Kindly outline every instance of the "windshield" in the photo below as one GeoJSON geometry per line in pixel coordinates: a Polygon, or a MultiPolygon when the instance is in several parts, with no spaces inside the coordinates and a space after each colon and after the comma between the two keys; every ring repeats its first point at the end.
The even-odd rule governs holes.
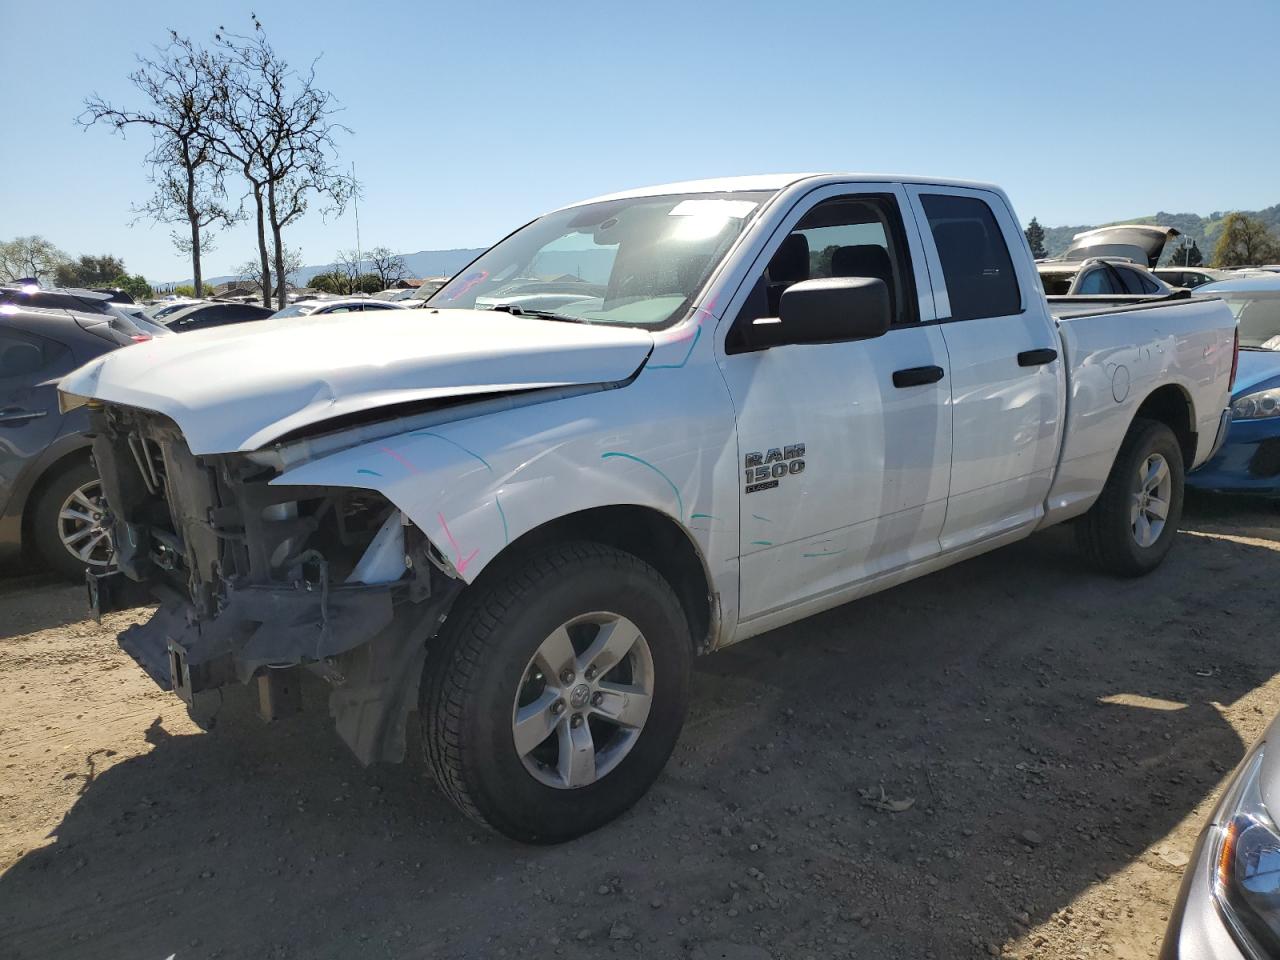
{"type": "Polygon", "coordinates": [[[1222,295],[1238,322],[1240,347],[1245,348],[1280,350],[1280,291],[1251,291],[1247,293],[1240,291],[1222,291],[1222,295]]]}
{"type": "Polygon", "coordinates": [[[506,309],[554,313],[558,317],[591,323],[609,323],[654,328],[666,327],[683,317],[696,294],[770,192],[727,192],[643,197],[597,202],[556,212],[536,220],[490,249],[429,299],[427,308],[506,309]]]}
{"type": "Polygon", "coordinates": [[[269,319],[283,318],[308,315],[317,309],[317,305],[313,304],[307,304],[297,303],[285,307],[270,315],[269,319]]]}

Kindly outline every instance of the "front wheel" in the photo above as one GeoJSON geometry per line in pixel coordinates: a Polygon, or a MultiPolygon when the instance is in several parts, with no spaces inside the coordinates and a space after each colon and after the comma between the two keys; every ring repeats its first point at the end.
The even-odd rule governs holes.
{"type": "Polygon", "coordinates": [[[657,778],[675,745],[687,707],[692,645],[687,619],[670,585],[650,566],[624,551],[589,542],[561,544],[503,564],[466,592],[428,653],[421,690],[420,712],[426,758],[445,793],[469,816],[515,839],[533,843],[558,843],[584,834],[614,819],[637,801],[657,778]]]}
{"type": "Polygon", "coordinates": [[[1102,570],[1120,576],[1134,577],[1148,573],[1161,563],[1171,547],[1182,515],[1185,476],[1182,450],[1175,435],[1166,424],[1138,418],[1130,427],[1102,492],[1090,511],[1077,522],[1077,537],[1085,555],[1102,570]]]}
{"type": "Polygon", "coordinates": [[[113,561],[113,549],[110,531],[106,523],[106,509],[101,482],[95,469],[86,459],[61,472],[46,485],[35,505],[30,528],[35,548],[47,565],[60,576],[70,581],[83,583],[86,570],[102,574],[110,569],[113,561]]]}

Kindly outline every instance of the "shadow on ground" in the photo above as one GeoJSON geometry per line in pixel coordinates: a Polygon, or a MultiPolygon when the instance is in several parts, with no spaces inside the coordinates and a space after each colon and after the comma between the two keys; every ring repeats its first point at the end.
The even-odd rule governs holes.
{"type": "MultiPolygon", "coordinates": [[[[235,697],[211,734],[172,736],[157,722],[148,733],[154,749],[94,777],[54,831],[55,842],[28,853],[0,879],[0,940],[10,958],[395,957],[686,956],[711,940],[756,944],[778,957],[974,957],[1045,919],[1097,880],[1124,866],[1178,823],[1235,764],[1246,748],[1217,710],[1270,679],[1278,669],[1271,595],[1280,579],[1280,551],[1210,536],[1184,534],[1164,568],[1142,581],[1112,581],[1083,569],[1065,532],[1052,533],[759,638],[699,662],[694,709],[666,775],[630,815],[596,834],[559,848],[523,848],[484,832],[452,811],[417,764],[361,770],[336,742],[321,709],[264,730],[235,697]],[[914,803],[903,813],[885,813],[864,805],[860,791],[914,803]]],[[[1184,525],[1194,531],[1256,528],[1279,540],[1271,514],[1216,504],[1212,515],[1191,515],[1184,525]]]]}

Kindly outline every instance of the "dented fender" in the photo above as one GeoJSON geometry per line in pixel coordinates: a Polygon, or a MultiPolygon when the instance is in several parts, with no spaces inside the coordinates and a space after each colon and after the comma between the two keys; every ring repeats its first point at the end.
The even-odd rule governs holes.
{"type": "Polygon", "coordinates": [[[560,517],[598,507],[632,505],[652,508],[684,527],[703,558],[726,624],[736,622],[738,531],[738,457],[734,413],[720,376],[694,367],[714,363],[709,349],[698,354],[696,331],[665,349],[659,344],[656,368],[647,368],[624,387],[457,420],[361,443],[285,470],[272,484],[362,487],[379,491],[422,531],[461,580],[469,583],[512,543],[525,534],[560,517]],[[669,354],[686,360],[678,366],[660,362],[669,354]]]}

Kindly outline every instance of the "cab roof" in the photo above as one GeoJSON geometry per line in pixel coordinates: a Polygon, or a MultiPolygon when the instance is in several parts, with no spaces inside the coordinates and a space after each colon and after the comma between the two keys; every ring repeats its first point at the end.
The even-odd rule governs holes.
{"type": "Polygon", "coordinates": [[[779,191],[793,185],[804,183],[811,186],[851,182],[892,183],[911,183],[972,188],[1000,192],[998,187],[990,183],[931,177],[865,173],[793,173],[743,176],[682,181],[633,189],[596,197],[566,205],[564,209],[605,201],[677,194],[762,191],[779,191]]]}

